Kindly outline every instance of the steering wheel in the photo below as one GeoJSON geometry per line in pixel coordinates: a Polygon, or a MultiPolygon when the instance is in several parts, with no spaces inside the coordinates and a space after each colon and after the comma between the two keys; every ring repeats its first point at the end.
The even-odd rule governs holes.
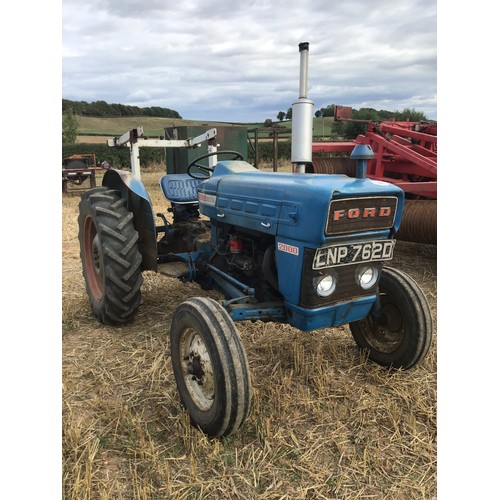
{"type": "Polygon", "coordinates": [[[225,150],[220,151],[215,151],[201,156],[190,162],[187,168],[187,174],[191,177],[195,179],[202,180],[207,179],[214,170],[214,168],[198,164],[198,162],[204,159],[217,155],[226,154],[230,154],[234,156],[229,160],[234,160],[238,159],[243,160],[243,155],[237,151],[225,150]],[[208,175],[201,175],[201,176],[193,174],[191,171],[195,166],[200,170],[206,173],[208,175]]]}

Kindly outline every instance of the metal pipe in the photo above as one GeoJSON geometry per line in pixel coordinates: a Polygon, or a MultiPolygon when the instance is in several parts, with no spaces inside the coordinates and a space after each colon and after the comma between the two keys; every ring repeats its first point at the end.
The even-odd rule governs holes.
{"type": "Polygon", "coordinates": [[[300,62],[300,74],[299,95],[299,99],[307,98],[308,71],[309,42],[303,42],[299,44],[300,62]]]}
{"type": "Polygon", "coordinates": [[[207,264],[207,268],[211,271],[219,276],[244,293],[252,297],[255,295],[255,289],[247,286],[247,285],[237,280],[231,276],[210,264],[207,264]]]}
{"type": "Polygon", "coordinates": [[[308,68],[309,46],[308,42],[299,43],[300,66],[299,99],[292,104],[292,145],[291,160],[294,167],[294,173],[305,173],[306,169],[306,165],[312,162],[312,151],[313,107],[314,103],[307,98],[308,68]]]}

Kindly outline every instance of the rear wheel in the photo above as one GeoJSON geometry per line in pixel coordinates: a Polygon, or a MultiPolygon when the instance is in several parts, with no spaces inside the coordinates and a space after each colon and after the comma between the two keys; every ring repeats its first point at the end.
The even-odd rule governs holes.
{"type": "Polygon", "coordinates": [[[80,202],[78,219],[79,229],[80,253],[86,286],[93,312],[101,322],[108,324],[121,324],[130,321],[136,313],[141,301],[140,288],[143,280],[140,267],[142,260],[138,247],[138,234],[133,225],[133,215],[126,207],[126,201],[119,196],[118,192],[102,187],[87,190],[83,195],[80,202]]]}
{"type": "Polygon", "coordinates": [[[248,362],[238,331],[226,310],[214,299],[197,297],[183,302],[174,312],[170,333],[171,357],[174,374],[182,403],[190,416],[192,424],[200,428],[203,432],[212,437],[228,436],[239,429],[249,415],[251,400],[251,382],[248,362]]]}
{"type": "Polygon", "coordinates": [[[412,367],[422,360],[428,352],[431,343],[433,326],[431,312],[427,301],[422,291],[415,281],[408,275],[398,270],[385,267],[380,278],[379,288],[381,308],[376,315],[372,314],[362,320],[348,324],[352,333],[355,341],[359,347],[368,351],[370,359],[381,365],[396,368],[407,369],[412,367]]]}

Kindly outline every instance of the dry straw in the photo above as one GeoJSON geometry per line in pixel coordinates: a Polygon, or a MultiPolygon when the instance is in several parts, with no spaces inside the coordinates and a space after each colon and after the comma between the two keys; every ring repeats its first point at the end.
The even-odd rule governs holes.
{"type": "MultiPolygon", "coordinates": [[[[210,440],[191,425],[180,404],[170,364],[168,334],[173,309],[189,296],[218,296],[193,284],[186,284],[149,272],[144,273],[143,303],[132,325],[114,328],[99,324],[90,311],[82,277],[76,224],[79,196],[63,196],[63,298],[62,302],[63,346],[63,494],[65,499],[264,499],[429,499],[436,495],[436,357],[435,340],[429,355],[415,370],[390,372],[372,363],[356,347],[347,327],[304,333],[285,325],[244,322],[238,324],[249,359],[253,385],[253,405],[250,417],[239,432],[227,439],[210,440]]],[[[426,293],[436,320],[436,253],[433,247],[398,242],[394,265],[413,276],[426,293]]],[[[158,189],[159,171],[144,172],[143,180],[152,197],[154,209],[166,213],[167,205],[158,189]]]]}

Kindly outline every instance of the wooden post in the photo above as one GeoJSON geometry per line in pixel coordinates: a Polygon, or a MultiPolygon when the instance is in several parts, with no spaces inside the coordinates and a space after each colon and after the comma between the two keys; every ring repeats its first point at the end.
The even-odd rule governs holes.
{"type": "Polygon", "coordinates": [[[255,158],[254,165],[256,169],[258,169],[259,159],[258,137],[258,129],[257,127],[254,131],[254,135],[255,153],[255,158]]]}
{"type": "Polygon", "coordinates": [[[278,152],[278,134],[276,129],[273,129],[273,172],[277,172],[278,152]]]}

